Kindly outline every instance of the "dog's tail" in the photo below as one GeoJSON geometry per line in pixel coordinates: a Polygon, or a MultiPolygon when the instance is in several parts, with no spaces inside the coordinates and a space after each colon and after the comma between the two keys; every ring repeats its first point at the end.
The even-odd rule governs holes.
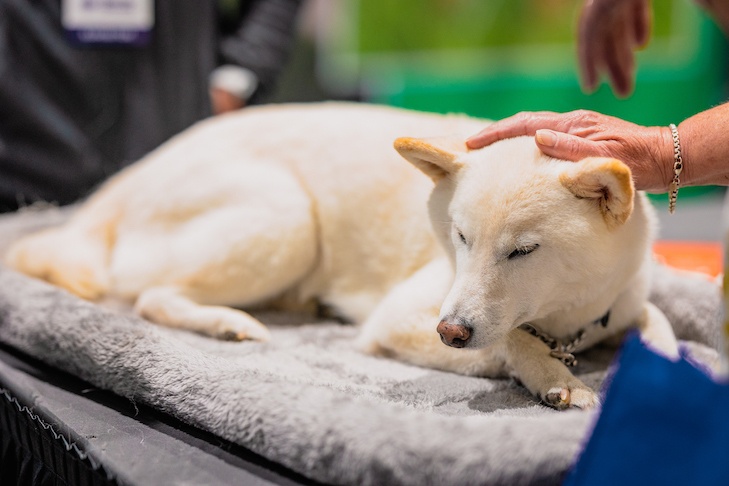
{"type": "Polygon", "coordinates": [[[22,238],[12,245],[5,256],[5,263],[10,267],[28,275],[44,280],[61,287],[83,298],[91,300],[99,298],[106,294],[109,284],[108,261],[114,238],[114,230],[110,220],[105,218],[93,225],[83,218],[74,218],[67,224],[42,231],[22,238]]]}

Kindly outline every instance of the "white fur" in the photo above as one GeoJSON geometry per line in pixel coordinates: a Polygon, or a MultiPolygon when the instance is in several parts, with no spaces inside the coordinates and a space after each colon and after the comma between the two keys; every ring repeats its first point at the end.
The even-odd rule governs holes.
{"type": "Polygon", "coordinates": [[[620,173],[622,164],[603,160],[574,163],[551,160],[540,154],[529,137],[504,141],[478,151],[466,152],[462,140],[485,125],[483,120],[418,113],[367,105],[327,103],[254,108],[199,123],[110,180],[83,205],[67,225],[22,239],[6,256],[9,264],[29,274],[46,279],[89,299],[109,294],[135,300],[137,312],[155,322],[226,338],[269,339],[265,326],[237,307],[277,303],[287,308],[313,299],[335,308],[337,313],[363,325],[359,343],[370,352],[392,355],[417,364],[469,374],[516,377],[532,392],[556,408],[594,406],[598,397],[549,354],[546,344],[516,327],[527,321],[557,338],[570,335],[611,310],[608,328],[590,327],[583,348],[635,325],[658,348],[675,357],[676,341],[661,311],[647,304],[647,267],[652,225],[651,206],[605,166],[620,173]],[[474,332],[466,350],[443,345],[435,330],[440,318],[467,323],[474,332]],[[406,135],[446,138],[405,141],[397,149],[431,179],[404,162],[391,145],[395,138],[406,135]],[[534,252],[511,260],[507,257],[515,248],[540,245],[534,252]]]}

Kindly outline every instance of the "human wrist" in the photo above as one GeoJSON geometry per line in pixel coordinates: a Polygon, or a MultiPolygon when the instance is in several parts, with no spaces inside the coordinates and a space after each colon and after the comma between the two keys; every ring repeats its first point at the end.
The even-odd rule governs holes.
{"type": "Polygon", "coordinates": [[[689,162],[692,149],[692,138],[691,133],[692,129],[686,120],[678,125],[677,129],[680,137],[681,149],[683,164],[683,170],[681,176],[682,185],[686,186],[700,184],[701,182],[695,180],[695,168],[689,162]]]}
{"type": "Polygon", "coordinates": [[[674,144],[672,131],[669,126],[654,127],[658,129],[657,138],[655,146],[656,149],[653,155],[656,168],[657,166],[660,181],[656,183],[660,186],[655,188],[661,192],[667,192],[674,176],[674,144]]]}
{"type": "Polygon", "coordinates": [[[669,127],[671,131],[673,142],[673,156],[674,160],[673,169],[673,176],[672,181],[669,187],[669,213],[673,214],[675,211],[679,187],[681,184],[680,176],[683,171],[683,160],[681,143],[677,128],[675,124],[671,123],[669,127]]]}

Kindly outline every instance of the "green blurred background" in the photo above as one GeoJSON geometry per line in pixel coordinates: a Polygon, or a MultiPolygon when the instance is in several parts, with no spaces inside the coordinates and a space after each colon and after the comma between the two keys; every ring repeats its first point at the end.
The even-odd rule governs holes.
{"type": "Polygon", "coordinates": [[[688,0],[654,0],[653,40],[638,56],[638,78],[634,94],[628,100],[618,100],[604,84],[594,95],[584,95],[579,87],[575,57],[574,33],[581,0],[344,0],[336,30],[330,38],[331,45],[323,53],[330,75],[341,80],[356,80],[365,97],[370,101],[435,112],[461,112],[493,119],[502,118],[523,110],[567,111],[579,108],[593,109],[646,125],[674,123],[726,99],[727,45],[723,35],[701,10],[688,0]]]}

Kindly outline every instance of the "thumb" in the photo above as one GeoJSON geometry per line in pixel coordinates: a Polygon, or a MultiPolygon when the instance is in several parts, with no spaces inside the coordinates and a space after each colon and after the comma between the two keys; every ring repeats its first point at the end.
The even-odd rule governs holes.
{"type": "Polygon", "coordinates": [[[573,135],[551,130],[541,129],[536,131],[535,136],[536,143],[543,153],[551,157],[566,160],[577,161],[589,156],[600,154],[595,146],[595,142],[573,135]]]}

